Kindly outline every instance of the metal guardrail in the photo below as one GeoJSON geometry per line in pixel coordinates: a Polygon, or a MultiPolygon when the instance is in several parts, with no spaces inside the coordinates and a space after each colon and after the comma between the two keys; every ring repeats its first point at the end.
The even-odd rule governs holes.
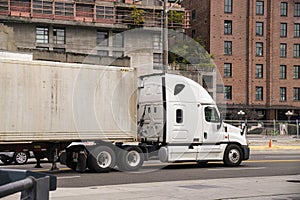
{"type": "MultiPolygon", "coordinates": [[[[275,136],[276,135],[296,135],[296,139],[300,139],[300,122],[297,118],[296,120],[247,120],[248,129],[248,133],[256,134],[271,135],[275,136]]],[[[240,127],[243,122],[244,124],[245,120],[225,120],[223,121],[234,126],[240,127]]]]}
{"type": "Polygon", "coordinates": [[[56,177],[51,175],[33,172],[25,170],[21,170],[1,169],[0,172],[0,198],[11,195],[16,193],[21,192],[21,200],[49,200],[49,191],[56,190],[57,185],[57,181],[56,177]]]}

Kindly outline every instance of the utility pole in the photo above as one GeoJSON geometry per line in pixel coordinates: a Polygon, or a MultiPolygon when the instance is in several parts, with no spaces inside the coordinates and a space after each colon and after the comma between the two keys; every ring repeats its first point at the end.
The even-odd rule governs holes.
{"type": "Polygon", "coordinates": [[[168,0],[164,0],[163,9],[163,41],[163,72],[166,73],[168,69],[168,7],[167,9],[168,0]]]}

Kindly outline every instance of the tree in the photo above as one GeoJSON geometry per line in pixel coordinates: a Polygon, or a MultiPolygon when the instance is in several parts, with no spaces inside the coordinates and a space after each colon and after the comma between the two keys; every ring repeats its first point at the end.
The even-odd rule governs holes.
{"type": "Polygon", "coordinates": [[[140,27],[138,26],[142,26],[142,25],[145,21],[145,16],[144,18],[145,11],[141,9],[139,9],[134,5],[132,8],[131,17],[133,21],[133,23],[134,25],[140,27]]]}
{"type": "Polygon", "coordinates": [[[175,42],[176,41],[173,45],[170,45],[169,61],[170,63],[179,64],[188,64],[197,65],[201,67],[214,68],[215,66],[212,61],[213,56],[207,52],[201,44],[203,42],[202,38],[199,37],[194,40],[194,39],[185,36],[180,38],[180,37],[173,36],[175,42]]]}

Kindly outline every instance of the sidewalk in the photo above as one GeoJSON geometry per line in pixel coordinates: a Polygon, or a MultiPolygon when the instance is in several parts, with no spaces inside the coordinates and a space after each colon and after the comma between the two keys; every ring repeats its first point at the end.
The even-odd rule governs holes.
{"type": "Polygon", "coordinates": [[[296,175],[294,176],[284,176],[262,177],[233,178],[221,179],[199,180],[185,181],[163,182],[136,184],[117,185],[80,188],[58,188],[57,191],[51,192],[50,198],[54,200],[82,200],[83,198],[87,200],[94,199],[116,200],[139,199],[154,199],[167,200],[172,199],[176,200],[199,199],[272,199],[276,198],[285,199],[298,199],[300,195],[299,187],[300,183],[300,175],[296,175]]]}
{"type": "MultiPolygon", "coordinates": [[[[111,200],[120,200],[137,199],[148,200],[153,199],[168,200],[172,200],[217,199],[238,199],[255,200],[262,199],[266,200],[277,199],[299,199],[300,195],[299,184],[300,186],[300,175],[295,175],[291,176],[280,176],[258,177],[236,178],[215,179],[201,180],[179,181],[158,182],[138,184],[128,184],[104,186],[98,186],[79,188],[58,188],[56,191],[50,192],[50,200],[92,200],[96,199],[111,200]]],[[[11,200],[20,199],[18,194],[3,198],[3,200],[11,200]]]]}

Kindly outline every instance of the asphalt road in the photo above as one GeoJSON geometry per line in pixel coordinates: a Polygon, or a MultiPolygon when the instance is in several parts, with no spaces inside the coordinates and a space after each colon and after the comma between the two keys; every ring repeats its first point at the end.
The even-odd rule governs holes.
{"type": "Polygon", "coordinates": [[[30,163],[22,166],[14,165],[5,166],[0,164],[0,168],[10,168],[25,169],[47,173],[57,176],[58,182],[58,187],[62,187],[66,188],[71,187],[86,187],[121,184],[136,183],[144,183],[170,181],[189,180],[197,180],[212,179],[227,178],[250,177],[276,176],[287,175],[295,175],[300,174],[300,154],[287,153],[285,154],[262,154],[252,155],[248,161],[244,161],[240,167],[226,167],[221,163],[216,162],[210,163],[206,167],[201,167],[194,162],[182,163],[176,163],[169,165],[163,165],[157,162],[146,163],[144,167],[140,171],[133,173],[120,172],[116,170],[114,170],[109,173],[94,173],[89,171],[85,173],[77,173],[63,166],[59,166],[61,170],[49,172],[50,163],[42,163],[43,169],[34,169],[34,163],[30,163]]]}

